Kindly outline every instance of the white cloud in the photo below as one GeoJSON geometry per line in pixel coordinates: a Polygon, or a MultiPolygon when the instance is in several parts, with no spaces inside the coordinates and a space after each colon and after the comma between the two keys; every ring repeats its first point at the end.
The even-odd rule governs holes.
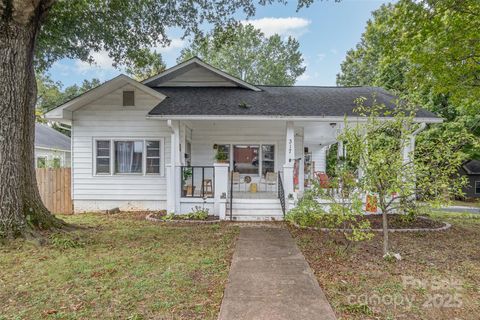
{"type": "Polygon", "coordinates": [[[160,46],[153,48],[155,50],[160,53],[166,53],[179,49],[181,49],[186,46],[187,42],[184,40],[180,38],[172,38],[169,46],[164,47],[160,46]]]}
{"type": "Polygon", "coordinates": [[[323,61],[326,57],[327,55],[324,53],[321,53],[317,54],[317,57],[318,61],[323,61]]]}
{"type": "Polygon", "coordinates": [[[312,76],[306,72],[304,73],[297,78],[297,81],[302,82],[309,80],[313,77],[312,76]]]}
{"type": "Polygon", "coordinates": [[[307,31],[307,27],[310,25],[311,21],[303,18],[294,17],[278,18],[271,17],[269,18],[263,18],[259,19],[247,20],[242,21],[243,24],[250,24],[259,29],[267,36],[270,36],[274,34],[278,34],[282,36],[291,36],[298,37],[307,31]]]}
{"type": "Polygon", "coordinates": [[[91,64],[80,60],[76,60],[74,65],[77,72],[81,73],[85,73],[96,70],[110,71],[115,69],[113,65],[114,62],[112,58],[109,57],[107,52],[102,50],[98,52],[92,52],[91,55],[95,63],[91,64]]]}

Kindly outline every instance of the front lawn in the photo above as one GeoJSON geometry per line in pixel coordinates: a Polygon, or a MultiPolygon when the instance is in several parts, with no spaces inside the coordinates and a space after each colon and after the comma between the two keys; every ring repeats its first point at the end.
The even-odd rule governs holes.
{"type": "Polygon", "coordinates": [[[462,319],[477,319],[480,312],[480,215],[437,213],[434,218],[449,222],[453,225],[449,231],[430,233],[391,233],[391,243],[393,251],[401,253],[403,260],[396,262],[387,262],[382,259],[382,234],[377,234],[373,240],[359,244],[346,250],[340,234],[301,230],[291,227],[291,232],[315,273],[320,284],[324,290],[337,315],[342,319],[462,319]]]}
{"type": "Polygon", "coordinates": [[[19,240],[0,247],[0,319],[153,319],[216,319],[220,305],[238,229],[224,224],[179,226],[157,224],[143,220],[143,215],[123,213],[114,215],[86,214],[60,217],[66,221],[86,227],[71,233],[50,235],[50,244],[41,247],[19,240]]]}

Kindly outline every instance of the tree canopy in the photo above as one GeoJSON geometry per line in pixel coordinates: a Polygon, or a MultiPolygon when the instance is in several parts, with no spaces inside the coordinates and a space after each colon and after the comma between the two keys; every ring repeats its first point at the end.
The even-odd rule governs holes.
{"type": "MultiPolygon", "coordinates": [[[[480,106],[480,32],[480,2],[476,0],[447,0],[443,1],[425,0],[418,1],[408,0],[401,0],[394,4],[383,5],[375,11],[356,47],[348,52],[337,78],[338,85],[361,85],[380,86],[393,91],[419,105],[439,114],[448,121],[456,121],[468,127],[470,131],[480,136],[480,117],[478,113],[480,106]]],[[[479,152],[471,149],[471,157],[480,157],[479,152]]]]}
{"type": "Polygon", "coordinates": [[[306,68],[303,64],[303,57],[299,50],[299,42],[290,36],[285,41],[277,34],[267,37],[259,30],[250,25],[238,24],[225,29],[216,29],[203,37],[198,37],[186,48],[182,50],[178,62],[184,61],[194,56],[198,57],[230,74],[250,83],[268,85],[293,85],[298,77],[304,73],[306,68]]]}
{"type": "MultiPolygon", "coordinates": [[[[106,51],[116,64],[128,65],[148,58],[149,48],[169,45],[167,31],[171,28],[183,29],[184,35],[201,33],[201,27],[207,25],[219,26],[231,24],[242,10],[246,18],[255,14],[255,0],[210,1],[190,0],[165,1],[161,0],[141,0],[137,1],[123,0],[0,0],[0,88],[0,164],[0,237],[30,236],[40,229],[64,228],[65,223],[51,215],[42,203],[36,184],[34,165],[34,127],[37,91],[35,73],[45,72],[56,60],[69,58],[92,62],[92,52],[106,51]]],[[[298,8],[310,5],[314,0],[298,0],[298,8]]],[[[261,5],[270,4],[275,0],[258,0],[261,5]]]]}
{"type": "MultiPolygon", "coordinates": [[[[102,0],[77,0],[75,1],[36,1],[31,4],[27,1],[18,1],[13,3],[13,10],[31,11],[36,2],[41,2],[47,11],[39,34],[35,52],[35,58],[37,67],[42,70],[46,69],[54,62],[63,58],[71,58],[93,62],[91,52],[106,51],[116,64],[128,64],[134,61],[144,59],[149,53],[146,48],[165,46],[171,43],[167,31],[171,28],[181,29],[185,35],[200,34],[202,25],[209,24],[219,27],[235,22],[234,14],[242,12],[248,17],[253,16],[256,10],[256,0],[206,1],[196,1],[178,0],[174,1],[144,0],[139,1],[117,0],[110,1],[102,0]]],[[[298,0],[298,8],[308,7],[314,0],[298,0]]],[[[269,0],[259,0],[257,4],[266,5],[275,1],[269,0]]],[[[4,11],[0,5],[0,14],[4,11]]],[[[26,19],[19,15],[19,19],[26,19]]]]}

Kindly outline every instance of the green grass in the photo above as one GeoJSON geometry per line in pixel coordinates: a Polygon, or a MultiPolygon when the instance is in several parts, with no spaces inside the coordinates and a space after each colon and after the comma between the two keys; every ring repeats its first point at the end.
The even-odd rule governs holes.
{"type": "Polygon", "coordinates": [[[350,319],[360,320],[377,319],[418,319],[427,320],[450,319],[477,319],[480,312],[480,215],[464,213],[435,212],[430,214],[431,218],[452,223],[451,229],[442,232],[420,233],[393,233],[389,235],[392,251],[402,254],[402,260],[397,262],[387,262],[382,259],[382,234],[376,234],[374,239],[354,245],[342,254],[337,253],[346,247],[342,237],[339,233],[325,233],[291,228],[291,232],[315,273],[319,282],[338,317],[343,320],[350,319]],[[412,280],[420,284],[412,286],[412,280]]]}
{"type": "Polygon", "coordinates": [[[112,216],[89,214],[62,217],[67,221],[85,227],[74,232],[48,235],[49,243],[42,247],[20,240],[0,246],[0,319],[153,319],[215,319],[219,310],[235,240],[238,229],[224,225],[202,225],[174,226],[157,224],[148,222],[133,214],[121,214],[112,216]]]}

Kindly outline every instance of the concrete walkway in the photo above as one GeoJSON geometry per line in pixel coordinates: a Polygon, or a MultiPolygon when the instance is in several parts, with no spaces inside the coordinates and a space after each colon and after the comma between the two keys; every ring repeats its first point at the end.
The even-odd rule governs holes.
{"type": "Polygon", "coordinates": [[[241,229],[234,254],[227,285],[224,294],[219,317],[220,320],[263,319],[297,319],[308,320],[312,319],[325,320],[336,319],[333,311],[307,262],[287,230],[283,228],[253,227],[246,227],[241,229]]]}
{"type": "Polygon", "coordinates": [[[480,214],[480,208],[475,207],[459,206],[451,206],[447,207],[443,207],[437,210],[442,211],[450,212],[467,213],[480,214]]]}

